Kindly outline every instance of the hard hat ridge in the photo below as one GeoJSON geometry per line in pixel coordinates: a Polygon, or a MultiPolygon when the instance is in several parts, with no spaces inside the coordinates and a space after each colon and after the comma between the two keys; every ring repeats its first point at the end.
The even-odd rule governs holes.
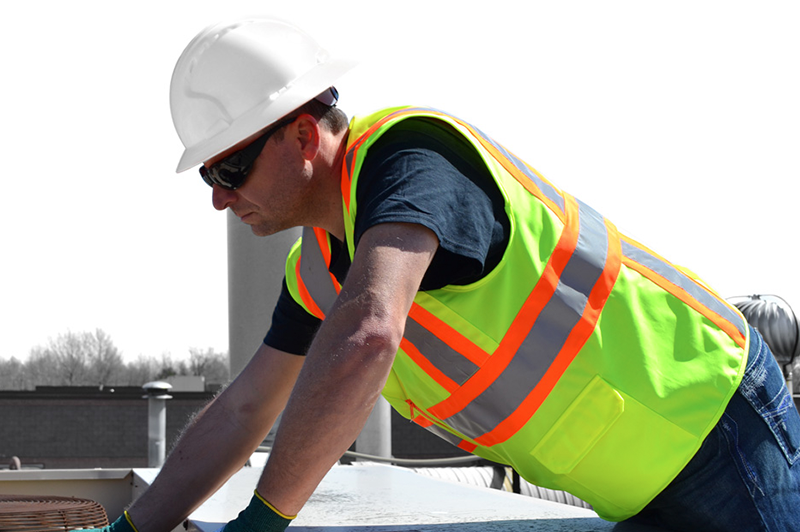
{"type": "Polygon", "coordinates": [[[176,63],[170,87],[170,102],[174,126],[185,148],[177,169],[181,172],[211,158],[271,124],[314,98],[336,102],[331,95],[326,94],[340,76],[354,66],[354,62],[335,59],[313,39],[292,24],[273,18],[251,18],[210,26],[199,33],[188,45],[176,63]]]}

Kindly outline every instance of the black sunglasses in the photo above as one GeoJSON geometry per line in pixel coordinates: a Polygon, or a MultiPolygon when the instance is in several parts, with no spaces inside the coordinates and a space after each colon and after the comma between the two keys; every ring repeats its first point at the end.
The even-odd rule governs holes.
{"type": "Polygon", "coordinates": [[[272,135],[278,130],[294,121],[296,117],[279,121],[271,128],[243,149],[237,151],[208,167],[203,165],[199,169],[200,174],[206,184],[212,187],[216,185],[231,190],[235,190],[243,185],[255,161],[272,135]]]}

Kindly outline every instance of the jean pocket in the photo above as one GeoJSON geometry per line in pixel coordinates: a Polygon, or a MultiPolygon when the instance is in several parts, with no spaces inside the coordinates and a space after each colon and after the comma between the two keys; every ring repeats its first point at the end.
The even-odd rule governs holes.
{"type": "Polygon", "coordinates": [[[751,341],[758,342],[750,352],[750,356],[756,358],[749,363],[741,384],[739,390],[748,402],[769,427],[789,464],[793,465],[800,456],[800,415],[788,390],[781,370],[764,340],[758,335],[753,335],[751,341]]]}

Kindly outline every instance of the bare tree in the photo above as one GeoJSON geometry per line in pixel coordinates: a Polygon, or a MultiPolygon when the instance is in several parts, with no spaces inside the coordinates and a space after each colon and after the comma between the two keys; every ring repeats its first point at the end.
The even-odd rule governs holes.
{"type": "Polygon", "coordinates": [[[140,355],[136,361],[126,364],[109,335],[99,328],[93,332],[69,332],[61,334],[43,346],[37,346],[31,349],[28,359],[22,362],[14,358],[6,361],[0,359],[0,390],[16,390],[33,389],[37,386],[140,386],[147,382],[179,375],[192,375],[203,376],[208,384],[226,384],[230,378],[227,353],[217,353],[211,347],[205,350],[190,348],[188,360],[175,360],[170,353],[164,353],[157,357],[140,355]]]}
{"type": "Polygon", "coordinates": [[[0,360],[0,390],[25,390],[33,387],[28,378],[25,364],[20,361],[14,356],[8,360],[0,360]]]}
{"type": "Polygon", "coordinates": [[[123,360],[119,350],[115,347],[108,334],[100,329],[96,329],[94,334],[88,333],[82,333],[82,343],[86,353],[86,357],[89,365],[89,379],[92,384],[116,384],[115,378],[120,374],[124,366],[123,360]]]}
{"type": "Polygon", "coordinates": [[[65,383],[63,377],[60,371],[59,364],[55,354],[50,350],[41,346],[37,346],[31,349],[28,359],[25,365],[28,380],[33,388],[37,386],[53,386],[65,383]]]}
{"type": "Polygon", "coordinates": [[[188,365],[188,375],[204,376],[207,383],[220,384],[226,384],[229,379],[229,370],[228,357],[226,353],[217,353],[211,347],[203,351],[196,348],[189,348],[190,355],[188,365]]]}
{"type": "Polygon", "coordinates": [[[157,360],[153,357],[147,357],[140,354],[137,359],[127,364],[118,379],[118,384],[132,386],[141,386],[146,383],[151,381],[156,380],[156,376],[160,370],[160,366],[157,360]]]}
{"type": "Polygon", "coordinates": [[[86,332],[79,333],[69,332],[58,335],[55,339],[51,339],[45,347],[38,346],[33,348],[27,364],[28,373],[32,378],[34,385],[63,385],[70,386],[115,384],[114,379],[120,373],[124,366],[120,352],[114,345],[109,336],[98,328],[94,333],[86,332]]]}
{"type": "Polygon", "coordinates": [[[70,332],[68,333],[59,335],[55,340],[50,342],[47,349],[52,353],[58,368],[59,373],[62,377],[66,385],[72,386],[86,384],[88,370],[87,357],[81,337],[81,335],[70,332]]]}
{"type": "Polygon", "coordinates": [[[175,361],[170,353],[162,353],[160,360],[157,364],[159,368],[158,372],[155,377],[156,379],[161,380],[180,375],[188,375],[189,373],[185,361],[175,361]]]}

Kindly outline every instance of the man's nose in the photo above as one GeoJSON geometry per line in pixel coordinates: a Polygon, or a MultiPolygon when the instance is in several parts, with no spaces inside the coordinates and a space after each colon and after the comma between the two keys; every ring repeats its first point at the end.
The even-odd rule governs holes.
{"type": "Polygon", "coordinates": [[[233,190],[227,189],[215,184],[212,189],[212,202],[215,209],[222,211],[231,206],[235,200],[236,196],[236,192],[233,190]]]}

